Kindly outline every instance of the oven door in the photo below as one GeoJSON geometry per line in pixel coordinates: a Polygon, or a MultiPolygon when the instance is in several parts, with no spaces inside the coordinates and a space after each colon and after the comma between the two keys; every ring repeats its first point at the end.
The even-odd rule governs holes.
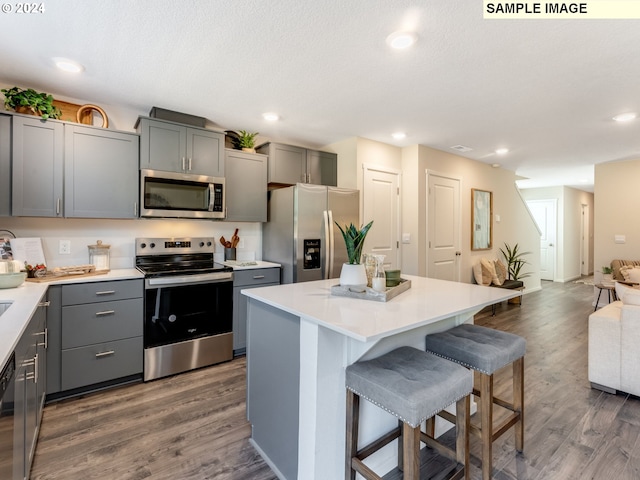
{"type": "Polygon", "coordinates": [[[145,280],[145,301],[144,342],[145,348],[160,346],[215,335],[232,332],[233,292],[232,272],[154,278],[145,280]]]}

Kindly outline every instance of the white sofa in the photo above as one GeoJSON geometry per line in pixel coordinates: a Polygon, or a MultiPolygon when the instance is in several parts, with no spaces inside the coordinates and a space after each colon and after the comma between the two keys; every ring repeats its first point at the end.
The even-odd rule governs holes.
{"type": "Polygon", "coordinates": [[[616,283],[616,294],[621,300],[616,301],[596,311],[589,316],[588,335],[588,377],[592,387],[612,393],[620,391],[640,396],[640,350],[637,346],[640,342],[640,290],[632,288],[616,283]]]}

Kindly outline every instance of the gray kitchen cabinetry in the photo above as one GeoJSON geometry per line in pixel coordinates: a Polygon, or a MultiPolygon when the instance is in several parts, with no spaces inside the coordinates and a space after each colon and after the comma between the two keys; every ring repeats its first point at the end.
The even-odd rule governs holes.
{"type": "Polygon", "coordinates": [[[11,157],[11,116],[0,114],[0,216],[11,216],[11,157]]]}
{"type": "Polygon", "coordinates": [[[256,149],[258,153],[269,155],[268,182],[273,183],[291,185],[297,183],[307,183],[333,186],[337,186],[337,155],[333,153],[316,151],[290,145],[271,142],[261,145],[256,149]]]}
{"type": "Polygon", "coordinates": [[[12,115],[12,216],[107,218],[137,218],[139,138],[137,134],[122,132],[52,120],[44,121],[36,117],[12,115]]]}
{"type": "Polygon", "coordinates": [[[246,351],[246,336],[247,298],[240,293],[244,289],[276,285],[280,284],[280,267],[271,267],[243,270],[234,270],[234,277],[233,300],[233,343],[234,355],[243,355],[246,351]]]}
{"type": "Polygon", "coordinates": [[[254,222],[267,222],[267,178],[268,156],[259,154],[254,154],[232,149],[225,149],[225,173],[226,203],[227,211],[225,221],[254,222]]]}
{"type": "Polygon", "coordinates": [[[42,415],[46,388],[47,344],[47,334],[46,323],[47,315],[45,302],[41,301],[38,307],[32,316],[15,350],[16,360],[14,411],[14,480],[21,480],[28,478],[35,451],[42,415]]]}
{"type": "Polygon", "coordinates": [[[102,218],[136,218],[138,214],[137,206],[138,198],[138,177],[139,135],[121,132],[115,132],[100,128],[66,124],[65,129],[65,197],[64,208],[66,217],[102,218]]]}
{"type": "Polygon", "coordinates": [[[52,398],[68,396],[99,388],[112,383],[117,384],[119,380],[141,375],[143,367],[143,279],[131,279],[99,282],[90,282],[50,287],[49,295],[52,310],[50,314],[49,384],[47,392],[52,398]]]}
{"type": "Polygon", "coordinates": [[[19,216],[62,217],[63,211],[64,123],[53,120],[44,121],[39,118],[14,115],[12,129],[13,144],[12,149],[12,215],[19,216]]]}
{"type": "Polygon", "coordinates": [[[188,126],[181,124],[144,117],[140,117],[136,125],[137,130],[140,134],[141,141],[140,148],[140,168],[211,176],[216,177],[224,177],[224,134],[210,130],[188,126]]]}

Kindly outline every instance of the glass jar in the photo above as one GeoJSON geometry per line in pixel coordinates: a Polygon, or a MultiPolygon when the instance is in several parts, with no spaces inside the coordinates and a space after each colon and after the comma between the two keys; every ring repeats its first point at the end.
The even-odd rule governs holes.
{"type": "Polygon", "coordinates": [[[385,255],[375,255],[376,260],[374,273],[372,279],[372,287],[375,291],[380,292],[386,292],[386,277],[384,267],[384,261],[385,255]]]}
{"type": "Polygon", "coordinates": [[[103,245],[101,240],[97,240],[96,245],[88,245],[89,253],[89,263],[95,266],[97,271],[102,271],[110,269],[110,245],[103,245]]]}

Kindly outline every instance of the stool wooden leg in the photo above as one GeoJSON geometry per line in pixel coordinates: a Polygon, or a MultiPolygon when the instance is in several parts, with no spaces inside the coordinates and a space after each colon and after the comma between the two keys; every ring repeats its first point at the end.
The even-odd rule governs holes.
{"type": "Polygon", "coordinates": [[[420,480],[420,426],[413,428],[409,424],[403,423],[403,430],[402,437],[404,457],[403,460],[403,480],[420,480]]]}
{"type": "MultiPolygon", "coordinates": [[[[398,467],[400,471],[404,471],[403,461],[404,459],[403,442],[402,440],[398,440],[398,467]]],[[[398,426],[400,429],[401,432],[403,427],[403,422],[400,420],[398,420],[398,426]]]]}
{"type": "Polygon", "coordinates": [[[346,401],[346,445],[345,480],[355,480],[356,476],[356,471],[352,469],[352,459],[357,453],[358,432],[359,424],[359,405],[360,397],[349,390],[347,390],[346,401]]]}
{"type": "Polygon", "coordinates": [[[483,480],[490,480],[492,471],[493,417],[493,375],[480,374],[480,398],[481,420],[482,465],[482,472],[483,480]]]}
{"type": "Polygon", "coordinates": [[[517,452],[522,452],[524,447],[524,357],[522,357],[513,362],[513,402],[514,410],[519,413],[519,419],[515,426],[515,443],[517,452]]]}
{"type": "Polygon", "coordinates": [[[464,465],[464,476],[465,480],[469,480],[470,476],[469,467],[469,439],[470,417],[470,395],[468,395],[458,401],[456,405],[456,454],[457,462],[464,465]]]}

